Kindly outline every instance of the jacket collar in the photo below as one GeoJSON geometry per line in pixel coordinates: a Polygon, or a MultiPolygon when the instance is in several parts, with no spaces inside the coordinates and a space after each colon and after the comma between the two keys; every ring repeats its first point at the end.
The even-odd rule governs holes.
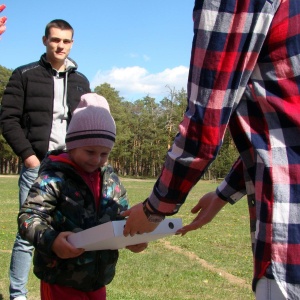
{"type": "MultiPolygon", "coordinates": [[[[47,69],[51,69],[53,71],[53,75],[56,75],[57,73],[57,71],[53,69],[51,63],[46,60],[46,53],[44,53],[41,57],[39,62],[41,66],[45,67],[47,69]]],[[[75,71],[78,67],[77,63],[72,59],[69,57],[67,57],[66,60],[66,72],[68,72],[75,71]]],[[[66,73],[64,72],[59,72],[62,73],[66,73]]]]}

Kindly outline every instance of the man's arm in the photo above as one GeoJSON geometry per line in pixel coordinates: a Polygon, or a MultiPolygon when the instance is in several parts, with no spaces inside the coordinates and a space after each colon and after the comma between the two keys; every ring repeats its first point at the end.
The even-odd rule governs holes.
{"type": "MultiPolygon", "coordinates": [[[[188,84],[188,106],[184,118],[179,127],[179,132],[175,139],[172,147],[168,153],[161,173],[148,200],[149,206],[155,211],[166,214],[175,214],[184,202],[190,190],[199,180],[215,158],[220,148],[231,114],[240,101],[255,65],[261,48],[265,40],[272,20],[280,1],[276,0],[271,3],[267,1],[254,0],[250,1],[224,1],[196,0],[194,10],[194,36],[191,55],[188,84]]],[[[138,224],[134,219],[138,220],[138,215],[142,213],[141,208],[133,208],[127,212],[128,219],[123,234],[135,234],[142,226],[145,231],[149,224],[138,224]]]]}
{"type": "Polygon", "coordinates": [[[229,202],[229,203],[234,204],[247,194],[246,189],[244,165],[240,157],[239,157],[233,165],[231,169],[227,175],[224,179],[219,185],[216,190],[216,193],[219,198],[229,202]]]}
{"type": "Polygon", "coordinates": [[[0,120],[1,127],[3,135],[7,142],[13,150],[16,155],[20,156],[24,160],[29,157],[36,154],[35,153],[32,148],[31,144],[25,135],[22,125],[25,126],[26,121],[26,117],[23,112],[24,102],[25,101],[24,88],[22,80],[22,76],[20,70],[16,69],[12,74],[7,85],[3,95],[2,102],[0,120]]]}
{"type": "MultiPolygon", "coordinates": [[[[199,213],[190,224],[185,226],[176,233],[183,235],[190,231],[200,228],[210,222],[228,202],[232,204],[236,203],[239,200],[246,194],[243,163],[240,157],[239,157],[232,167],[230,171],[222,182],[214,192],[210,192],[201,197],[198,203],[191,211],[194,214],[199,213]]],[[[158,224],[149,224],[142,210],[141,204],[137,204],[128,212],[123,215],[130,216],[131,213],[136,214],[135,221],[136,227],[132,226],[129,232],[126,227],[124,230],[124,235],[132,235],[142,232],[150,232],[154,230],[158,224]]]]}

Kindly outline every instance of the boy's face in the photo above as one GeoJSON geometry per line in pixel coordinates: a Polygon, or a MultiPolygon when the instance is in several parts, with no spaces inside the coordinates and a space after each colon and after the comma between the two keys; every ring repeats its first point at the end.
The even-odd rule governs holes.
{"type": "Polygon", "coordinates": [[[100,167],[104,166],[108,159],[111,149],[103,146],[86,146],[78,148],[77,148],[70,150],[69,151],[69,155],[71,160],[75,163],[82,169],[86,172],[91,173],[98,169],[100,167]]]}

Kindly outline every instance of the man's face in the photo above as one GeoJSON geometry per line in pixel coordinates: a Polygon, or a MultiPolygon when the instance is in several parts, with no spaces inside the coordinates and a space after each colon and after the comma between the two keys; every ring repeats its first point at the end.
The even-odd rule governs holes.
{"type": "Polygon", "coordinates": [[[62,30],[58,28],[52,28],[51,27],[50,32],[48,37],[43,36],[43,43],[46,47],[46,56],[48,61],[54,66],[58,65],[59,64],[63,64],[66,58],[69,54],[73,43],[72,35],[72,31],[70,30],[62,30]]]}

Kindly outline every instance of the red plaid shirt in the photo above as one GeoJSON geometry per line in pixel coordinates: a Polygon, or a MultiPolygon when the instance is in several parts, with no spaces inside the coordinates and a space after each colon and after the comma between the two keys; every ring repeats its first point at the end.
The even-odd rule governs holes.
{"type": "Polygon", "coordinates": [[[255,260],[254,289],[258,279],[265,274],[266,269],[270,265],[272,274],[289,299],[298,299],[300,294],[300,195],[300,100],[300,0],[196,0],[194,11],[194,35],[188,84],[188,107],[172,147],[169,151],[161,174],[148,200],[153,209],[169,214],[176,213],[185,200],[189,192],[201,177],[220,149],[226,128],[230,126],[233,138],[239,150],[241,159],[234,167],[226,181],[232,185],[220,187],[219,192],[225,196],[249,194],[252,214],[256,219],[254,252],[255,260]],[[233,182],[234,174],[243,171],[244,181],[233,182]]]}

